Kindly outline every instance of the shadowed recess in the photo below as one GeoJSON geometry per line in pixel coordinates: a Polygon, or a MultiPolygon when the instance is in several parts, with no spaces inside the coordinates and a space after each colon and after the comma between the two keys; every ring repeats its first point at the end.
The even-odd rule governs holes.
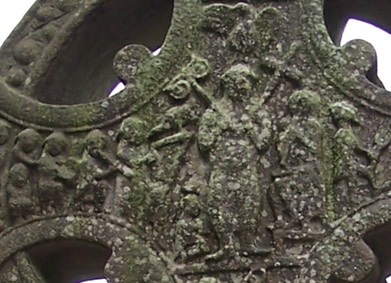
{"type": "Polygon", "coordinates": [[[94,10],[72,34],[62,46],[58,56],[52,61],[46,73],[34,90],[33,94],[39,101],[50,104],[68,105],[92,102],[105,98],[118,80],[112,68],[112,62],[115,55],[122,47],[131,44],[142,44],[154,51],[161,46],[169,29],[173,11],[173,0],[109,0],[101,2],[94,10]]]}
{"type": "Polygon", "coordinates": [[[368,233],[364,238],[367,244],[369,245],[376,256],[379,262],[380,276],[379,280],[375,282],[370,283],[381,283],[390,282],[391,280],[387,280],[391,274],[391,246],[390,242],[391,228],[391,223],[386,223],[388,224],[383,225],[368,233]]]}
{"type": "Polygon", "coordinates": [[[111,254],[110,248],[80,240],[58,240],[41,244],[40,244],[28,250],[28,252],[35,265],[40,271],[45,279],[45,283],[70,283],[81,282],[94,279],[104,278],[104,267],[111,254]]]}

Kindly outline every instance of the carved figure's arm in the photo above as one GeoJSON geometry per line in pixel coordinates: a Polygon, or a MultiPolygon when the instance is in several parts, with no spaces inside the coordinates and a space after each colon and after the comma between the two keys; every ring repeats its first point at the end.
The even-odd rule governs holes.
{"type": "Polygon", "coordinates": [[[198,137],[198,144],[201,151],[208,151],[212,147],[216,140],[219,135],[223,132],[223,128],[221,126],[221,121],[218,121],[218,119],[225,119],[217,113],[212,109],[205,110],[206,111],[201,119],[199,128],[198,137]]]}
{"type": "Polygon", "coordinates": [[[33,166],[37,166],[38,164],[38,160],[34,160],[20,149],[18,148],[17,147],[14,151],[15,157],[21,161],[22,162],[28,165],[33,166]]]}
{"type": "Polygon", "coordinates": [[[98,172],[94,174],[94,179],[98,181],[99,181],[105,178],[106,177],[110,176],[112,174],[117,172],[118,170],[118,168],[113,166],[109,166],[109,167],[101,172],[98,172]]]}
{"type": "Polygon", "coordinates": [[[151,148],[154,149],[158,149],[168,145],[178,143],[182,143],[190,139],[193,135],[193,134],[184,130],[183,131],[172,135],[161,139],[151,144],[151,148]]]}
{"type": "Polygon", "coordinates": [[[138,160],[139,163],[143,163],[148,164],[155,162],[158,158],[158,154],[156,150],[152,149],[147,154],[139,159],[138,160]]]}
{"type": "Polygon", "coordinates": [[[252,123],[252,127],[250,127],[246,129],[249,137],[255,145],[260,152],[264,152],[269,148],[272,138],[272,123],[268,113],[264,111],[259,111],[256,115],[254,123],[252,123]]]}

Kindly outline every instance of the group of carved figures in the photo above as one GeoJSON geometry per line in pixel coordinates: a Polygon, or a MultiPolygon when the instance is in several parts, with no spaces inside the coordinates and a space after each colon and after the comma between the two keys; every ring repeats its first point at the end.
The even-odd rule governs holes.
{"type": "Polygon", "coordinates": [[[209,95],[198,83],[208,74],[208,64],[204,60],[194,56],[185,71],[169,82],[164,90],[176,103],[155,121],[149,122],[137,116],[124,118],[118,130],[92,130],[85,137],[72,139],[61,132],[54,132],[45,137],[33,129],[24,129],[14,136],[12,126],[4,120],[0,120],[0,164],[3,177],[1,200],[1,230],[8,226],[36,216],[74,212],[109,213],[136,222],[150,220],[165,200],[161,198],[172,193],[179,182],[174,179],[169,185],[158,175],[172,174],[167,163],[162,148],[173,147],[177,152],[182,145],[180,157],[187,156],[185,161],[178,161],[176,173],[198,160],[206,168],[202,175],[193,167],[179,192],[180,200],[174,218],[175,239],[173,243],[175,258],[182,261],[203,256],[210,260],[217,260],[228,255],[260,256],[270,254],[273,246],[257,236],[262,228],[270,231],[277,246],[284,239],[311,239],[322,235],[327,221],[334,216],[333,198],[338,198],[338,185],[348,183],[346,190],[354,189],[350,182],[355,181],[351,172],[359,172],[374,181],[374,162],[367,165],[357,163],[353,155],[359,151],[375,160],[379,152],[390,143],[386,138],[379,148],[364,149],[353,129],[359,124],[358,110],[346,101],[329,104],[325,112],[319,94],[309,90],[294,91],[287,101],[288,114],[278,127],[266,99],[256,86],[258,78],[250,66],[243,64],[234,65],[221,75],[218,94],[209,95]],[[271,144],[276,144],[277,163],[272,164],[271,144]],[[270,171],[270,183],[262,179],[262,167],[270,171]],[[266,206],[270,206],[273,217],[263,217],[267,210],[266,206]],[[334,131],[332,139],[325,139],[326,131],[334,131]]]}
{"type": "Polygon", "coordinates": [[[2,210],[4,215],[8,215],[3,222],[10,224],[43,214],[65,212],[73,202],[74,190],[78,177],[78,173],[81,168],[83,161],[71,155],[74,145],[70,144],[70,140],[61,132],[53,132],[44,139],[40,133],[33,129],[28,128],[19,132],[14,139],[11,139],[11,128],[7,123],[3,121],[2,126],[7,133],[7,137],[4,136],[2,150],[3,161],[2,166],[3,181],[2,188],[2,210]]]}
{"type": "Polygon", "coordinates": [[[238,63],[226,71],[221,77],[219,97],[207,95],[198,84],[195,89],[208,106],[200,118],[196,141],[202,158],[206,158],[209,169],[204,186],[205,198],[196,193],[185,192],[182,202],[184,206],[183,219],[178,221],[179,228],[183,230],[182,247],[188,247],[182,251],[182,257],[206,254],[207,259],[215,260],[224,256],[236,254],[249,255],[265,255],[272,251],[271,245],[253,236],[261,233],[261,228],[266,226],[273,236],[274,244],[277,248],[283,248],[279,245],[286,240],[296,241],[315,240],[325,235],[329,223],[342,216],[343,208],[336,205],[347,200],[352,204],[351,209],[355,208],[354,202],[365,203],[381,192],[388,184],[375,182],[380,153],[389,147],[391,140],[388,133],[383,133],[375,139],[374,145],[369,145],[360,139],[358,135],[361,123],[358,109],[348,101],[330,102],[324,101],[319,94],[310,90],[301,90],[293,91],[287,100],[287,115],[280,121],[273,121],[273,114],[266,102],[268,92],[258,95],[254,86],[257,78],[250,66],[238,63]],[[273,161],[265,168],[271,167],[270,181],[261,180],[261,163],[266,161],[261,159],[275,150],[278,162],[272,165],[273,161]],[[208,235],[206,227],[212,227],[218,240],[218,250],[208,245],[208,235]],[[266,206],[270,206],[274,220],[262,220],[261,214],[267,214],[266,206]],[[360,156],[365,156],[365,161],[360,160],[360,156]],[[366,186],[361,186],[359,182],[365,182],[366,186]],[[275,148],[271,149],[271,144],[276,144],[275,148]],[[357,199],[351,199],[354,194],[357,199]]]}
{"type": "MultiPolygon", "coordinates": [[[[146,197],[147,193],[145,185],[148,181],[144,166],[157,159],[157,152],[146,143],[146,132],[145,123],[137,118],[131,117],[124,120],[117,134],[113,134],[112,138],[100,130],[92,130],[82,139],[70,139],[61,132],[53,132],[45,138],[35,130],[30,128],[20,131],[15,138],[11,138],[12,128],[8,122],[1,120],[0,126],[1,160],[2,177],[1,210],[2,230],[8,225],[28,219],[34,216],[57,213],[61,214],[73,211],[92,212],[109,212],[123,216],[130,216],[139,205],[135,203],[129,204],[130,198],[124,194],[131,191],[139,198],[146,197]],[[118,139],[117,152],[113,152],[114,139],[118,139]]],[[[158,146],[165,146],[162,141],[158,146]]],[[[140,202],[146,201],[140,198],[140,202]]]]}

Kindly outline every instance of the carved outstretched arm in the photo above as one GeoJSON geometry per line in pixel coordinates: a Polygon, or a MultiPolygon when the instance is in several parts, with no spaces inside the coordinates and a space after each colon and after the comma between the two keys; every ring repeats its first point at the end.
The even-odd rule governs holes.
{"type": "MultiPolygon", "coordinates": [[[[154,149],[158,149],[163,147],[169,145],[177,143],[181,143],[185,142],[190,139],[193,135],[193,134],[184,130],[183,131],[172,135],[161,139],[151,144],[151,148],[154,149]]],[[[157,152],[154,156],[156,157],[157,152]]]]}
{"type": "Polygon", "coordinates": [[[101,180],[110,175],[119,171],[117,164],[118,163],[115,159],[104,152],[102,151],[98,151],[98,155],[100,160],[104,162],[108,167],[104,170],[101,172],[96,172],[92,178],[98,181],[101,180]]]}
{"type": "Polygon", "coordinates": [[[155,149],[151,149],[146,155],[136,161],[138,161],[138,163],[149,164],[155,162],[159,157],[157,151],[155,149]]]}
{"type": "Polygon", "coordinates": [[[96,173],[94,174],[93,179],[99,181],[105,178],[118,171],[118,168],[113,166],[109,166],[107,169],[102,171],[103,172],[96,173]]]}
{"type": "Polygon", "coordinates": [[[180,129],[195,119],[194,110],[192,105],[188,104],[185,104],[180,106],[174,107],[168,110],[164,115],[158,125],[151,129],[151,135],[159,134],[160,133],[172,129],[180,129]]]}

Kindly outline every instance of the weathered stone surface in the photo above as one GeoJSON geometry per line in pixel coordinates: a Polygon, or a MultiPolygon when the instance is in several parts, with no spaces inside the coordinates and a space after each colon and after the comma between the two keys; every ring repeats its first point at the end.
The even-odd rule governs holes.
{"type": "Polygon", "coordinates": [[[354,41],[338,49],[332,44],[324,24],[322,0],[262,1],[223,1],[191,0],[161,1],[45,0],[36,3],[0,50],[0,183],[0,282],[70,282],[105,276],[111,282],[179,283],[304,282],[382,282],[390,267],[386,260],[391,253],[380,246],[389,228],[391,206],[389,189],[391,133],[388,126],[391,115],[391,96],[383,89],[369,82],[366,75],[376,64],[374,49],[363,41],[354,41]],[[126,84],[125,90],[112,97],[105,97],[107,90],[120,80],[126,84]],[[151,54],[163,41],[171,18],[171,25],[159,56],[151,54]]]}

